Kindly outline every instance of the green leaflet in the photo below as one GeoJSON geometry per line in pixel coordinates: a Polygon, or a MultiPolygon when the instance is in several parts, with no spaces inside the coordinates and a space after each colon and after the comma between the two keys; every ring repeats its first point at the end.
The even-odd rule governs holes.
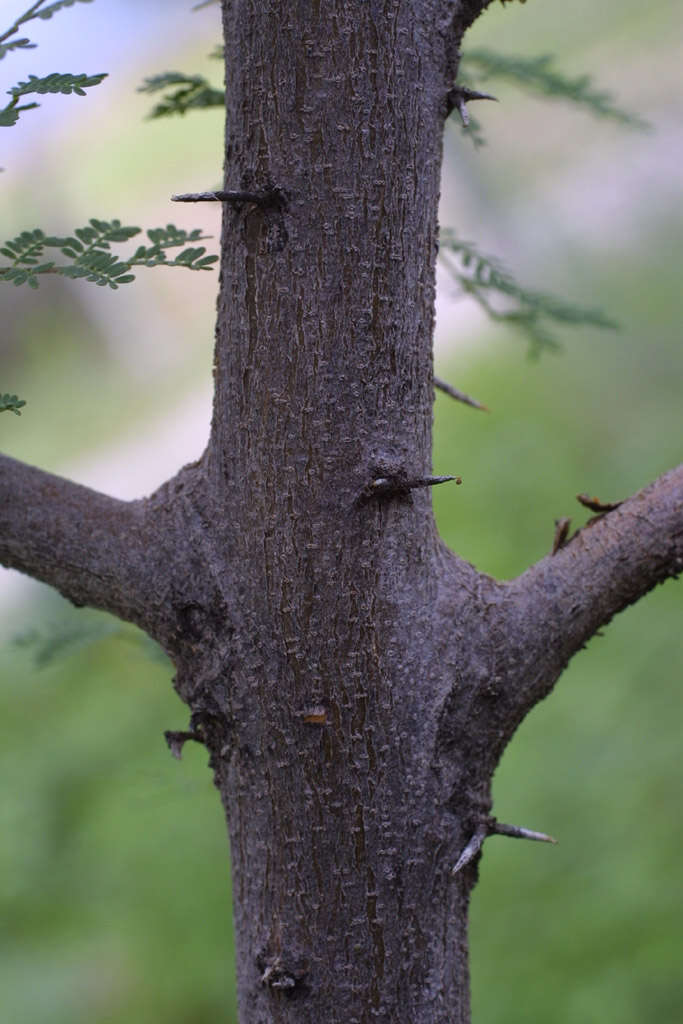
{"type": "Polygon", "coordinates": [[[105,221],[93,218],[83,227],[77,228],[71,236],[48,236],[40,229],[24,232],[0,245],[0,253],[9,263],[0,266],[0,280],[19,285],[27,283],[30,287],[38,288],[40,274],[58,274],[73,279],[78,278],[116,290],[120,285],[132,282],[135,278],[130,269],[137,266],[180,266],[192,270],[209,270],[218,259],[217,255],[206,255],[206,247],[186,245],[206,238],[199,229],[183,230],[172,224],[146,231],[150,245],[140,245],[131,255],[118,255],[111,251],[112,245],[123,243],[141,233],[140,227],[124,226],[119,220],[105,221]],[[56,249],[68,262],[45,261],[45,249],[56,249]],[[184,247],[180,253],[169,259],[167,250],[184,247]]]}

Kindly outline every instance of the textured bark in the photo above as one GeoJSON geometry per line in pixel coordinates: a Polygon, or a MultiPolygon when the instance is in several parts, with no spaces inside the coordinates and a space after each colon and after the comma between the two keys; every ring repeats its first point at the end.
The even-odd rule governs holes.
{"type": "Polygon", "coordinates": [[[490,781],[503,749],[528,710],[549,691],[573,653],[616,612],[683,567],[683,466],[579,532],[566,546],[511,583],[497,583],[446,550],[435,531],[428,490],[409,486],[430,472],[433,385],[431,346],[442,129],[462,34],[486,3],[422,0],[412,2],[224,0],[227,91],[225,188],[264,196],[264,202],[225,203],[215,365],[215,413],[206,454],[145,501],[122,503],[6,458],[0,459],[0,560],[54,585],[73,602],[98,606],[141,625],[170,651],[177,667],[176,688],[192,710],[192,728],[206,742],[231,835],[240,1012],[242,1024],[398,1021],[425,1024],[468,1022],[467,906],[477,871],[476,858],[454,876],[451,870],[473,835],[484,835],[490,821],[490,781]]]}

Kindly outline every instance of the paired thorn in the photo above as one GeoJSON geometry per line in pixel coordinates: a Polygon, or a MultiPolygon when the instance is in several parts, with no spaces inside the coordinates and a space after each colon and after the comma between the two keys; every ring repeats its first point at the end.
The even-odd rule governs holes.
{"type": "Polygon", "coordinates": [[[454,399],[472,407],[484,411],[489,411],[488,407],[481,403],[477,400],[456,388],[440,378],[434,376],[433,381],[434,387],[442,391],[454,399]]]}
{"type": "MultiPolygon", "coordinates": [[[[576,496],[578,502],[596,514],[585,526],[589,526],[597,521],[607,513],[619,507],[623,503],[619,501],[608,503],[586,493],[581,493],[576,496]]],[[[564,517],[555,520],[555,531],[550,555],[554,555],[566,544],[572,518],[564,517]]]]}
{"type": "Polygon", "coordinates": [[[464,86],[454,86],[449,92],[447,96],[449,115],[453,109],[457,107],[464,127],[469,127],[469,115],[466,104],[471,101],[476,100],[486,100],[497,101],[497,97],[486,93],[477,91],[464,86]]]}
{"type": "Polygon", "coordinates": [[[287,204],[284,191],[276,186],[263,190],[254,191],[250,190],[221,190],[175,194],[171,195],[171,201],[188,203],[193,202],[203,202],[210,201],[231,203],[239,206],[249,203],[266,208],[284,209],[287,204]]]}
{"type": "Polygon", "coordinates": [[[478,854],[486,838],[492,835],[501,835],[509,837],[549,843],[556,845],[558,841],[550,835],[537,831],[502,823],[491,817],[484,820],[477,828],[474,834],[467,844],[451,871],[452,876],[456,874],[478,854]]]}
{"type": "Polygon", "coordinates": [[[459,486],[462,482],[462,478],[458,476],[447,475],[443,476],[431,476],[415,478],[408,478],[402,474],[393,474],[374,478],[364,489],[363,496],[368,497],[389,497],[406,496],[414,489],[434,486],[445,482],[454,481],[459,486]]]}

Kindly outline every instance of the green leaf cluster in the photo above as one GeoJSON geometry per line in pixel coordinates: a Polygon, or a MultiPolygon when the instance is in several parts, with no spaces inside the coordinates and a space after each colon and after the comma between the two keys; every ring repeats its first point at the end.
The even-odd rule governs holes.
{"type": "Polygon", "coordinates": [[[57,274],[70,278],[83,278],[90,282],[116,290],[120,285],[132,282],[135,278],[130,269],[137,266],[179,266],[194,270],[209,270],[219,257],[207,254],[204,246],[188,246],[172,259],[167,257],[167,250],[182,247],[205,238],[200,229],[189,231],[177,228],[173,225],[147,230],[150,245],[141,245],[131,255],[120,256],[111,251],[112,245],[125,242],[141,233],[140,227],[124,226],[119,220],[105,221],[92,218],[86,226],[76,229],[71,236],[48,236],[40,229],[24,232],[0,246],[0,254],[11,262],[5,266],[0,265],[0,280],[19,285],[27,283],[32,288],[39,287],[39,276],[46,274],[57,274]],[[45,261],[45,249],[56,248],[69,262],[45,261]]]}
{"type": "Polygon", "coordinates": [[[143,85],[139,87],[138,92],[153,93],[166,89],[172,90],[162,97],[149,114],[150,119],[179,114],[183,115],[189,110],[224,106],[225,98],[224,90],[214,88],[202,75],[189,75],[179,72],[164,72],[145,79],[143,85]]]}
{"type": "Polygon", "coordinates": [[[582,307],[552,295],[521,286],[496,258],[481,253],[473,243],[460,239],[452,229],[443,229],[440,238],[439,258],[464,293],[472,297],[493,320],[513,326],[522,332],[530,343],[530,354],[537,355],[544,349],[557,349],[558,343],[548,329],[547,321],[567,326],[589,325],[594,327],[615,329],[619,326],[601,311],[582,307]]]}
{"type": "Polygon", "coordinates": [[[6,394],[0,394],[0,412],[11,411],[17,415],[21,415],[20,409],[27,404],[25,400],[19,399],[17,395],[6,394]]]}

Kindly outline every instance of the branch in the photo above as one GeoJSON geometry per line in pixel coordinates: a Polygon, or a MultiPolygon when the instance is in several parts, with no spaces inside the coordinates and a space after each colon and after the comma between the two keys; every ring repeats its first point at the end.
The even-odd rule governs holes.
{"type": "Polygon", "coordinates": [[[560,673],[574,654],[617,613],[643,596],[665,579],[678,576],[683,570],[683,463],[619,505],[594,517],[563,546],[539,562],[507,586],[502,608],[512,634],[518,636],[525,652],[516,651],[517,665],[514,693],[507,694],[513,703],[511,715],[519,721],[534,704],[549,692],[560,673]]]}
{"type": "Polygon", "coordinates": [[[167,495],[168,484],[150,499],[130,502],[121,501],[0,454],[0,563],[51,585],[77,606],[86,605],[103,609],[139,625],[162,643],[173,635],[179,603],[169,598],[183,578],[183,558],[187,555],[182,539],[183,526],[172,519],[181,515],[167,495]],[[171,536],[163,536],[167,528],[171,536]]]}

